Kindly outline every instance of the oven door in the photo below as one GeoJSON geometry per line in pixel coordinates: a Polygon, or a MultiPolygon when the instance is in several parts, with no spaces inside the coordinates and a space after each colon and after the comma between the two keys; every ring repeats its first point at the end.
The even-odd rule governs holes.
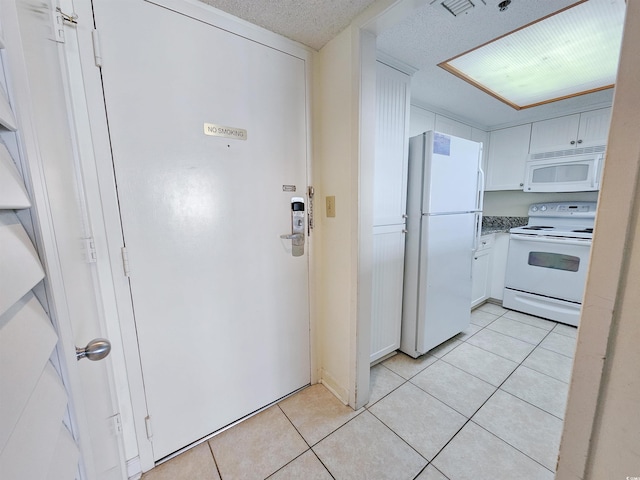
{"type": "Polygon", "coordinates": [[[505,287],[516,290],[578,303],[582,302],[586,279],[590,250],[591,240],[570,238],[536,236],[520,234],[511,234],[510,238],[505,283],[505,287]]]}

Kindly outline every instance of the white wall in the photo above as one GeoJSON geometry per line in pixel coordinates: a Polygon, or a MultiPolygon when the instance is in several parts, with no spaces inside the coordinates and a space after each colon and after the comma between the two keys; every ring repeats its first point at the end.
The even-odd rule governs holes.
{"type": "Polygon", "coordinates": [[[640,64],[637,60],[637,46],[640,42],[640,1],[627,2],[627,14],[608,145],[607,161],[604,172],[590,265],[580,325],[574,366],[568,401],[556,480],[591,480],[636,478],[640,476],[640,377],[637,372],[640,361],[640,226],[640,94],[637,83],[640,73],[640,64]]]}
{"type": "Polygon", "coordinates": [[[318,349],[321,381],[337,395],[344,403],[348,403],[350,391],[349,358],[351,331],[351,304],[356,301],[352,283],[353,267],[352,243],[358,240],[353,238],[352,224],[357,214],[351,198],[353,190],[357,188],[357,170],[354,175],[352,164],[352,132],[350,118],[350,106],[354,100],[351,78],[353,69],[351,28],[348,28],[324,46],[318,54],[314,76],[314,148],[316,188],[315,219],[316,225],[315,276],[318,328],[318,349]],[[326,217],[326,196],[335,196],[335,218],[326,217]]]}

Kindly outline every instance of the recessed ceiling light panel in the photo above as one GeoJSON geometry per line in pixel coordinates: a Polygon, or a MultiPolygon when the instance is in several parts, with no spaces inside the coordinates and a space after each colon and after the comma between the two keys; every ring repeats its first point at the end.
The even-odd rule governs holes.
{"type": "Polygon", "coordinates": [[[526,108],[566,98],[613,87],[617,70],[625,8],[625,0],[588,0],[538,21],[443,63],[439,65],[516,109],[526,108]]]}

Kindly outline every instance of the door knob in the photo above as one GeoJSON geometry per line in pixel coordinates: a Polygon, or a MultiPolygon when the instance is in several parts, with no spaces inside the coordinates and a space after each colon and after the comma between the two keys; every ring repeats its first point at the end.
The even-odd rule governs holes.
{"type": "Polygon", "coordinates": [[[102,338],[98,338],[89,342],[85,348],[76,347],[76,354],[77,360],[79,360],[86,357],[90,360],[95,361],[100,360],[104,358],[109,355],[111,348],[111,343],[106,339],[102,338]]]}

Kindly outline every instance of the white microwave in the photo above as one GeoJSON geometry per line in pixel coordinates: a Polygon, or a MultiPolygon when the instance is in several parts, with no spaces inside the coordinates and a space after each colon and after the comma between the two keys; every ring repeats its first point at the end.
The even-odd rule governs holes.
{"type": "Polygon", "coordinates": [[[604,158],[604,147],[601,147],[603,151],[543,158],[545,154],[531,155],[525,166],[525,178],[523,192],[562,192],[595,191],[599,190],[604,158]]]}

